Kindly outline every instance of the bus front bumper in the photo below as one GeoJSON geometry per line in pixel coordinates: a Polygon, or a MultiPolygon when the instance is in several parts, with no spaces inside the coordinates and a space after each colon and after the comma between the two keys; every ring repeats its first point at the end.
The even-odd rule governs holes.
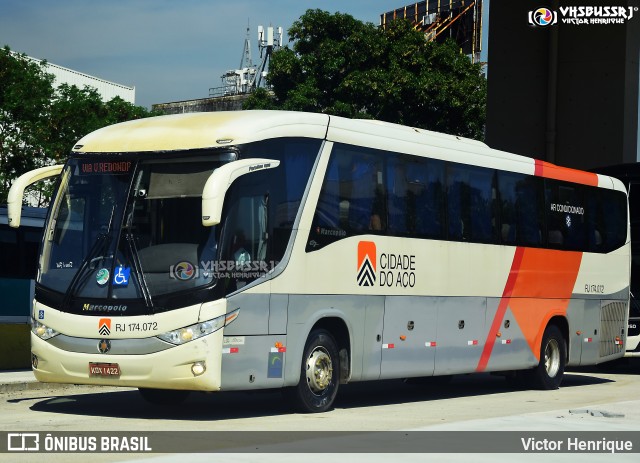
{"type": "Polygon", "coordinates": [[[181,345],[173,346],[162,351],[140,355],[114,355],[100,353],[98,344],[104,340],[95,339],[96,353],[75,352],[61,349],[31,333],[32,367],[36,379],[40,382],[151,388],[208,391],[220,391],[222,344],[222,329],[209,335],[181,345]]]}

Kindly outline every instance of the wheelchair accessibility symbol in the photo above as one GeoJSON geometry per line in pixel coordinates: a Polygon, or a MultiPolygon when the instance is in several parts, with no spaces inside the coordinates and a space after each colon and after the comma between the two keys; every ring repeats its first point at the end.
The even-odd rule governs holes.
{"type": "Polygon", "coordinates": [[[127,286],[129,282],[130,272],[131,271],[130,267],[118,266],[115,270],[113,280],[113,286],[127,286]]]}

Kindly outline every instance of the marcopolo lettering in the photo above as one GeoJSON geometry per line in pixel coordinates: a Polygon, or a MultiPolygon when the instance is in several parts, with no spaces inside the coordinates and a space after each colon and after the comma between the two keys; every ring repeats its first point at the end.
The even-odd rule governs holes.
{"type": "Polygon", "coordinates": [[[124,312],[128,309],[128,305],[100,305],[84,303],[82,309],[83,311],[96,312],[124,312]]]}

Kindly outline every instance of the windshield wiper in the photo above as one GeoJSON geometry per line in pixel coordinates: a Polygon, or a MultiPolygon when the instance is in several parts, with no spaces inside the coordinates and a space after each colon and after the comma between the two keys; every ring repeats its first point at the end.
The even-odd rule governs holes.
{"type": "Polygon", "coordinates": [[[75,294],[80,286],[84,283],[91,272],[86,270],[92,270],[96,267],[93,264],[98,261],[103,260],[108,257],[103,255],[108,248],[112,238],[110,233],[101,233],[98,236],[92,247],[83,261],[80,267],[72,279],[65,293],[62,306],[67,309],[71,299],[75,294]]]}
{"type": "Polygon", "coordinates": [[[95,268],[94,263],[109,257],[103,255],[108,249],[112,239],[112,228],[116,205],[113,205],[109,221],[106,232],[98,234],[94,243],[90,249],[70,283],[65,292],[62,304],[63,308],[68,309],[69,304],[71,299],[75,294],[80,286],[84,283],[91,272],[87,272],[87,269],[92,270],[95,268]]]}
{"type": "Polygon", "coordinates": [[[143,298],[147,307],[153,309],[153,303],[148,285],[146,281],[140,260],[136,244],[135,243],[135,238],[128,227],[126,235],[127,242],[131,256],[132,265],[137,279],[139,283],[143,298]]]}

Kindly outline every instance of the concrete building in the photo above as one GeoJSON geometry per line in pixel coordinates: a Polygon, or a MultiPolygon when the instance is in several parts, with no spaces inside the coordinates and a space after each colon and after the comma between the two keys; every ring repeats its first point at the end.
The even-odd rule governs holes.
{"type": "Polygon", "coordinates": [[[549,1],[544,9],[537,1],[491,0],[489,14],[489,41],[488,60],[489,66],[486,141],[489,146],[574,168],[589,169],[610,165],[640,161],[639,117],[640,31],[640,0],[618,0],[604,4],[579,0],[549,1]]]}
{"type": "Polygon", "coordinates": [[[155,111],[160,111],[164,114],[176,114],[198,112],[233,111],[242,109],[243,102],[248,98],[249,94],[238,94],[229,96],[213,97],[198,99],[173,102],[153,104],[151,109],[155,111]]]}
{"type": "MultiPolygon", "coordinates": [[[[103,101],[108,101],[117,96],[130,103],[135,105],[135,87],[130,87],[125,85],[112,82],[58,65],[48,62],[46,64],[46,71],[55,76],[54,85],[56,87],[64,83],[82,88],[89,86],[95,88],[101,96],[103,101]]],[[[40,63],[43,61],[35,58],[27,57],[32,61],[40,63]]]]}

